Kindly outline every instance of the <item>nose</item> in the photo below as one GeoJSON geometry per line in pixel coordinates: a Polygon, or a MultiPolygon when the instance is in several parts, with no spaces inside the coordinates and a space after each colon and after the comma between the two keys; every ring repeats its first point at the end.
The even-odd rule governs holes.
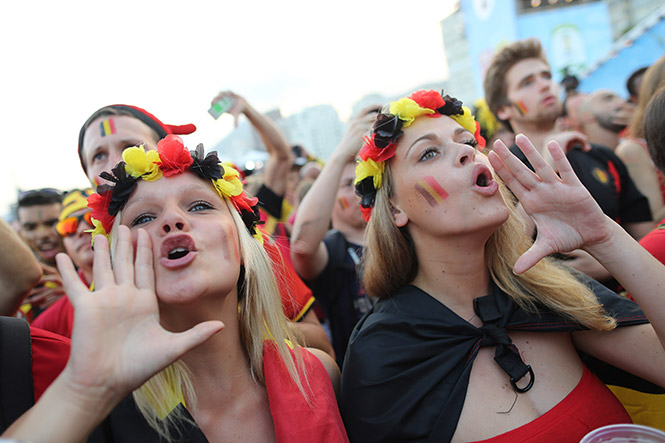
{"type": "Polygon", "coordinates": [[[551,88],[552,84],[552,79],[547,77],[543,75],[541,75],[537,77],[538,86],[540,90],[545,91],[549,90],[551,88]]]}
{"type": "Polygon", "coordinates": [[[178,232],[180,231],[185,232],[189,231],[189,225],[186,219],[182,213],[179,209],[173,209],[164,212],[161,226],[162,232],[165,235],[174,232],[178,232]]]}
{"type": "Polygon", "coordinates": [[[81,219],[77,227],[76,234],[77,237],[85,236],[91,234],[89,233],[84,232],[93,228],[93,227],[87,223],[84,219],[81,219]]]}
{"type": "Polygon", "coordinates": [[[473,163],[475,161],[476,149],[470,145],[464,144],[460,149],[457,158],[457,163],[459,166],[463,166],[469,163],[473,163]]]}

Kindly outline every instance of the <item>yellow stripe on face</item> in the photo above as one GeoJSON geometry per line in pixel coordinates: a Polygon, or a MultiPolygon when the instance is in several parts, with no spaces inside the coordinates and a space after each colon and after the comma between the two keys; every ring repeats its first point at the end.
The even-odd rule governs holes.
{"type": "Polygon", "coordinates": [[[436,206],[438,204],[442,203],[444,199],[448,197],[448,194],[432,176],[426,176],[416,184],[415,188],[432,207],[436,206]]]}

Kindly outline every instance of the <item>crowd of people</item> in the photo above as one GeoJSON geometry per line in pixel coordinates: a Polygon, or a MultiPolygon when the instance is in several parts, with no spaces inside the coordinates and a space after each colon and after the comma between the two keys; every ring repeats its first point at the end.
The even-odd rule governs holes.
{"type": "Polygon", "coordinates": [[[626,79],[628,100],[617,91],[600,90],[583,93],[569,87],[562,97],[539,41],[532,39],[511,42],[496,53],[485,74],[483,97],[467,108],[449,91],[417,91],[396,101],[368,106],[352,118],[341,141],[326,161],[312,157],[303,146],[291,146],[275,123],[235,92],[221,91],[211,102],[232,104],[225,112],[248,120],[265,145],[269,158],[261,171],[249,173],[201,146],[186,146],[179,135],[196,133],[194,124],[170,125],[136,105],[110,105],[93,112],[80,129],[78,154],[91,187],[66,191],[48,188],[19,192],[15,227],[0,220],[0,238],[6,252],[0,263],[0,348],[3,352],[0,412],[2,438],[36,442],[197,441],[317,442],[440,441],[464,442],[577,441],[591,431],[605,425],[634,422],[665,430],[665,178],[665,56],[626,79]]]}

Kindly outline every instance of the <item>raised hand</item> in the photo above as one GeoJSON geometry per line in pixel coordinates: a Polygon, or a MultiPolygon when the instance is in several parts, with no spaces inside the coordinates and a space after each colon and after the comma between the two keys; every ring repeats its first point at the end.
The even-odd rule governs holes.
{"type": "Polygon", "coordinates": [[[605,216],[598,205],[578,179],[559,144],[553,141],[548,144],[548,149],[558,173],[547,163],[525,136],[520,134],[516,138],[516,142],[534,168],[536,173],[529,170],[520,160],[516,158],[500,140],[495,143],[493,151],[488,154],[491,163],[497,173],[517,197],[528,215],[533,219],[537,229],[537,237],[533,246],[518,259],[513,269],[517,273],[523,273],[544,257],[556,252],[567,252],[577,249],[595,245],[606,240],[610,234],[607,227],[611,220],[605,216]]]}
{"type": "Polygon", "coordinates": [[[225,98],[232,99],[233,103],[230,109],[225,112],[232,115],[234,119],[234,123],[235,127],[237,127],[240,114],[244,113],[248,105],[244,98],[236,94],[231,91],[222,91],[211,101],[211,105],[212,104],[225,98]]]}
{"type": "Polygon", "coordinates": [[[66,291],[75,309],[75,319],[72,340],[72,353],[65,372],[71,387],[85,395],[111,395],[119,400],[141,385],[153,375],[208,339],[224,327],[220,321],[204,322],[183,333],[172,333],[163,329],[159,322],[158,304],[155,289],[151,242],[147,233],[139,229],[135,264],[130,232],[127,227],[121,225],[118,229],[118,240],[113,269],[111,266],[108,243],[102,235],[95,241],[94,274],[95,291],[91,293],[80,280],[69,257],[64,254],[57,255],[57,261],[66,291]]]}
{"type": "Polygon", "coordinates": [[[347,130],[335,150],[344,156],[349,157],[350,161],[354,159],[364,144],[363,137],[369,133],[376,118],[376,111],[381,109],[379,105],[373,105],[365,108],[358,113],[350,122],[347,130]]]}
{"type": "Polygon", "coordinates": [[[40,266],[42,269],[42,277],[25,299],[23,302],[31,304],[33,308],[45,309],[65,295],[65,293],[60,275],[56,269],[40,262],[40,266]]]}

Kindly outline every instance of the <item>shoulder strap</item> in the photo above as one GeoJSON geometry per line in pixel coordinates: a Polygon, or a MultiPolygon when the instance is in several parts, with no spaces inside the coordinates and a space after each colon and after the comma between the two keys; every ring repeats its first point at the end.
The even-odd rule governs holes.
{"type": "Polygon", "coordinates": [[[32,352],[30,326],[24,319],[2,316],[0,320],[0,433],[7,428],[34,404],[34,394],[32,374],[32,352]]]}

